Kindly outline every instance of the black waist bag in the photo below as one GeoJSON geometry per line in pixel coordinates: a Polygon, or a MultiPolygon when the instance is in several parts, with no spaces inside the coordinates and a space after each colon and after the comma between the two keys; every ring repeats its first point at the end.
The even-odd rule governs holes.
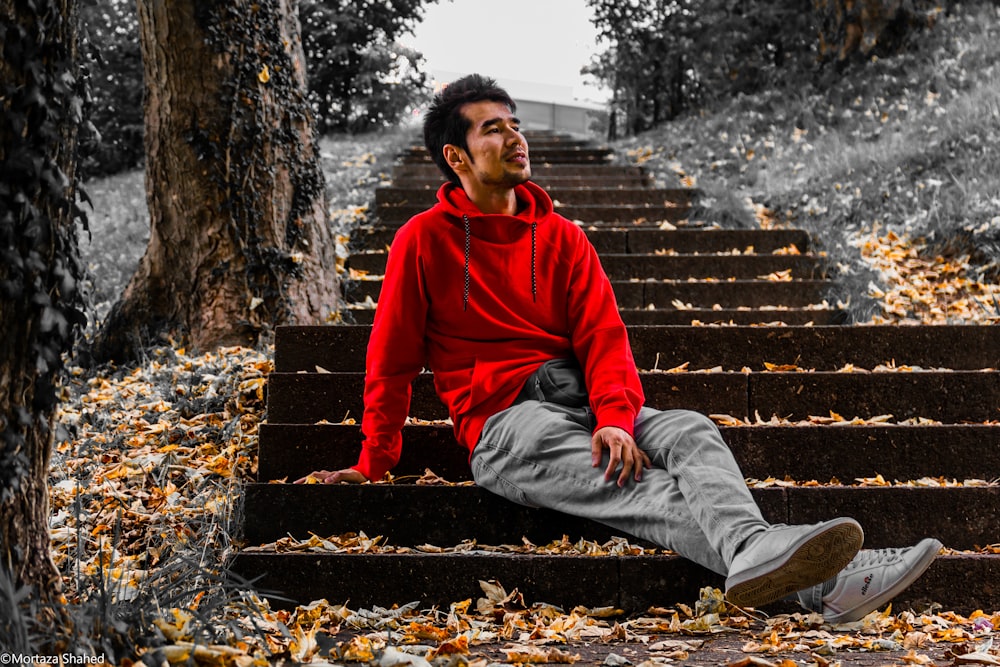
{"type": "Polygon", "coordinates": [[[582,369],[575,358],[556,358],[543,363],[528,379],[518,397],[517,403],[523,400],[539,400],[577,408],[589,406],[589,399],[582,369]]]}

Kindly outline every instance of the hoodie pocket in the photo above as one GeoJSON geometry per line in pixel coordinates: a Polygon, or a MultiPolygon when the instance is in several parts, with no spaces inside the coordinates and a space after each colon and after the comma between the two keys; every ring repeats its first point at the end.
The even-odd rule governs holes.
{"type": "Polygon", "coordinates": [[[531,380],[538,395],[538,399],[569,407],[579,408],[589,406],[589,399],[582,369],[575,358],[558,358],[547,361],[536,371],[531,380]]]}

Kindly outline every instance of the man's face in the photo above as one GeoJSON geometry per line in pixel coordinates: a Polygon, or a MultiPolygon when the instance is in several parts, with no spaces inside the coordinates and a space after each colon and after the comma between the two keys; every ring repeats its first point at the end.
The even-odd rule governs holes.
{"type": "Polygon", "coordinates": [[[520,122],[503,102],[481,101],[464,105],[460,111],[470,124],[466,137],[469,160],[467,176],[480,185],[489,186],[511,187],[529,180],[531,173],[527,143],[520,131],[520,122]]]}

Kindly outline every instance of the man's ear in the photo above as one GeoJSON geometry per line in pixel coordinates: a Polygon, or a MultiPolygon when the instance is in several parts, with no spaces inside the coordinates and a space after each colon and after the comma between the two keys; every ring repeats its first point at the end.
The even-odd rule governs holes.
{"type": "Polygon", "coordinates": [[[449,167],[457,173],[467,168],[467,164],[468,160],[466,152],[456,145],[450,144],[446,144],[442,149],[445,160],[449,167]]]}

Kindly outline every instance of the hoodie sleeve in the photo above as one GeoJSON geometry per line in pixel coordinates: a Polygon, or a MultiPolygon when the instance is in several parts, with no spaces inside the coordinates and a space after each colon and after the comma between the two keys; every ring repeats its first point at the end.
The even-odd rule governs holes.
{"type": "Polygon", "coordinates": [[[575,354],[583,367],[591,403],[597,422],[596,428],[616,426],[633,435],[635,418],[645,399],[625,327],[620,315],[612,286],[599,261],[596,251],[582,231],[578,231],[575,265],[567,303],[571,330],[570,336],[575,354]]]}
{"type": "Polygon", "coordinates": [[[428,302],[424,286],[416,225],[407,222],[398,232],[391,246],[367,351],[362,429],[364,436],[360,457],[355,469],[374,482],[380,479],[399,461],[402,441],[401,431],[409,411],[411,395],[411,383],[424,367],[426,355],[424,340],[428,302]]]}

